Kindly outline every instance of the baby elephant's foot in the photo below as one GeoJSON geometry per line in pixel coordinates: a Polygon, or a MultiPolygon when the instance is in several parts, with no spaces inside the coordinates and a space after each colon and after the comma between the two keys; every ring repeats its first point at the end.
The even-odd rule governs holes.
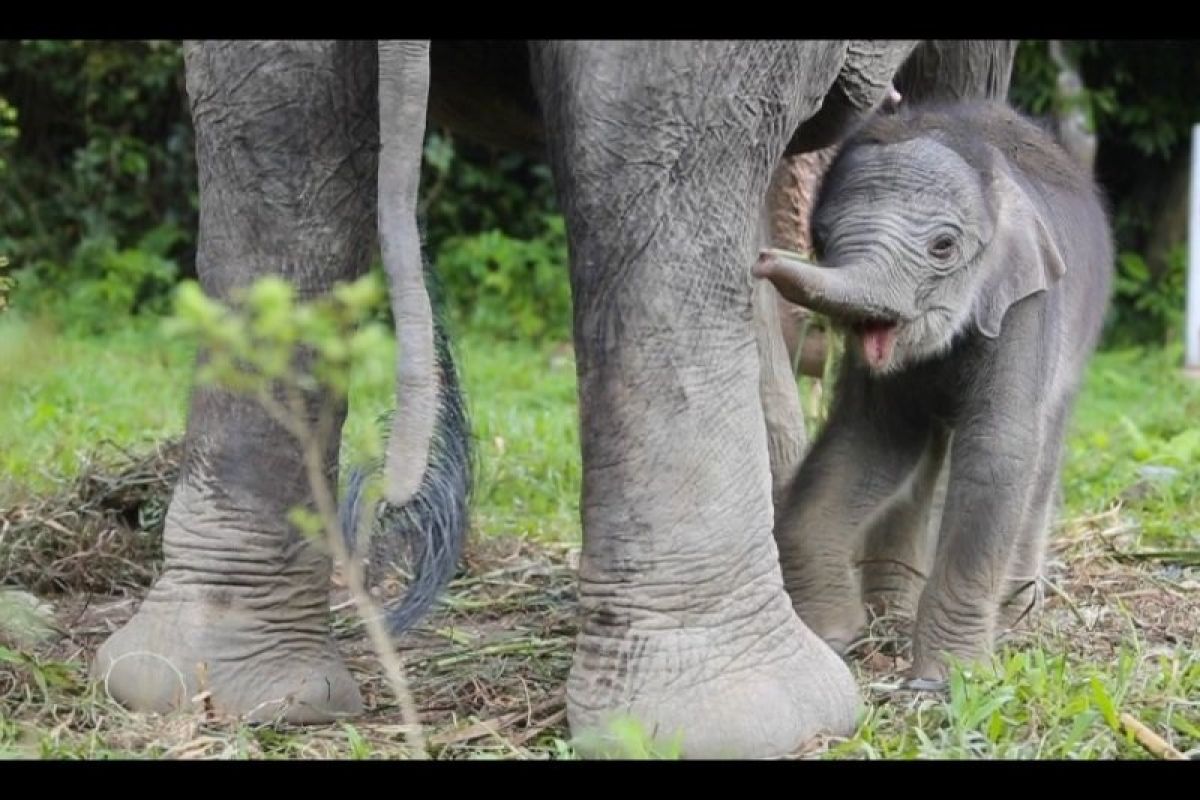
{"type": "Polygon", "coordinates": [[[981,665],[987,662],[991,654],[993,626],[987,618],[959,610],[946,614],[933,609],[923,609],[914,626],[913,645],[913,663],[908,676],[914,681],[944,682],[948,680],[953,662],[963,665],[981,665]]]}
{"type": "Polygon", "coordinates": [[[802,621],[832,649],[839,654],[845,654],[867,629],[868,619],[864,606],[859,602],[848,601],[844,604],[835,605],[823,603],[795,604],[796,610],[802,621]]]}

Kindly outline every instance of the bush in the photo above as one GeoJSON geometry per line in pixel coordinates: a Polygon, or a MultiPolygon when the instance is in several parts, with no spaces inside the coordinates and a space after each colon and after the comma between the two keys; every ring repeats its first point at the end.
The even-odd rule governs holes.
{"type": "Polygon", "coordinates": [[[420,205],[429,252],[436,254],[449,238],[500,229],[511,237],[521,239],[537,238],[544,230],[544,216],[558,212],[551,174],[546,164],[519,154],[500,151],[457,138],[446,130],[434,127],[428,134],[425,142],[420,205]]]}
{"type": "Polygon", "coordinates": [[[1167,268],[1154,274],[1140,254],[1128,251],[1120,253],[1117,260],[1114,293],[1112,331],[1109,338],[1124,342],[1174,342],[1181,336],[1186,300],[1187,260],[1186,246],[1181,245],[1172,249],[1166,260],[1167,268]]]}
{"type": "MultiPolygon", "coordinates": [[[[0,255],[7,256],[20,290],[12,294],[14,304],[31,311],[48,312],[71,327],[94,331],[123,322],[128,315],[163,312],[175,281],[194,276],[197,194],[192,132],[183,83],[182,53],[178,43],[134,41],[0,41],[0,255]]],[[[465,324],[480,324],[495,335],[567,336],[569,296],[564,237],[548,168],[535,160],[474,145],[433,127],[427,136],[421,204],[427,254],[441,269],[451,316],[465,324]]]]}
{"type": "Polygon", "coordinates": [[[451,238],[443,244],[437,259],[437,273],[445,288],[453,321],[479,332],[503,339],[552,340],[569,339],[571,334],[571,297],[567,266],[565,226],[561,216],[548,214],[543,217],[543,230],[534,239],[515,238],[495,229],[474,235],[451,238]]]}
{"type": "Polygon", "coordinates": [[[433,129],[426,140],[421,204],[428,257],[433,261],[452,321],[491,336],[508,339],[570,339],[571,305],[565,225],[556,208],[552,181],[548,166],[518,154],[504,153],[457,140],[448,132],[433,129]]]}
{"type": "Polygon", "coordinates": [[[0,252],[10,258],[19,289],[13,296],[14,304],[27,308],[56,311],[55,316],[93,330],[141,311],[164,310],[168,291],[178,277],[193,272],[196,195],[191,129],[184,94],[181,50],[177,43],[105,41],[0,41],[0,94],[15,111],[15,141],[9,141],[0,180],[0,252]]]}
{"type": "Polygon", "coordinates": [[[8,259],[4,256],[0,255],[0,312],[6,311],[8,304],[8,297],[14,282],[12,278],[6,274],[8,266],[8,259]]]}
{"type": "Polygon", "coordinates": [[[6,166],[5,154],[11,149],[11,144],[17,137],[16,119],[17,115],[16,110],[4,97],[0,95],[0,174],[4,173],[6,166]]]}
{"type": "Polygon", "coordinates": [[[21,309],[59,320],[68,330],[89,333],[99,333],[128,323],[129,318],[143,314],[159,316],[169,310],[169,293],[179,277],[178,265],[167,255],[185,234],[177,226],[165,224],[150,230],[131,247],[121,249],[112,235],[102,234],[89,237],[80,242],[65,264],[46,261],[18,273],[16,279],[21,289],[17,296],[21,309]]]}

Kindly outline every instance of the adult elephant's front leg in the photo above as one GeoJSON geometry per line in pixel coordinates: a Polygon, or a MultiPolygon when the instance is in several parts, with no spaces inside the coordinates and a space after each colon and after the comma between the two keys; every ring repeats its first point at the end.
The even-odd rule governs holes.
{"type": "Polygon", "coordinates": [[[826,66],[814,52],[724,53],[708,44],[648,43],[605,46],[568,45],[535,50],[535,71],[546,112],[555,172],[570,231],[583,451],[583,551],[580,572],[581,629],[567,691],[569,721],[575,735],[601,732],[615,716],[630,714],[663,739],[680,733],[686,756],[766,756],[787,753],[818,732],[850,733],[857,708],[857,691],[848,669],[797,617],[785,592],[772,533],[771,486],[752,314],[750,266],[755,256],[756,227],[769,173],[795,123],[786,116],[796,100],[778,98],[780,75],[730,73],[729,64],[778,61],[781,75],[811,74],[826,66]]]}
{"type": "MultiPolygon", "coordinates": [[[[362,709],[358,688],[332,647],[327,624],[330,559],[288,524],[289,509],[312,504],[298,444],[250,399],[202,386],[193,392],[184,461],[165,524],[163,573],[133,619],[100,650],[94,670],[117,699],[137,710],[164,711],[187,704],[200,688],[208,688],[217,711],[304,722],[362,709]]],[[[186,56],[188,88],[196,130],[201,205],[198,269],[205,291],[221,299],[261,275],[284,275],[304,298],[326,291],[334,280],[351,278],[364,271],[374,235],[376,144],[376,59],[374,46],[349,43],[253,43],[188,45],[186,56]]],[[[335,477],[339,434],[345,407],[339,407],[324,448],[328,474],[335,477]]],[[[307,399],[313,411],[331,398],[315,394],[307,399]]]]}

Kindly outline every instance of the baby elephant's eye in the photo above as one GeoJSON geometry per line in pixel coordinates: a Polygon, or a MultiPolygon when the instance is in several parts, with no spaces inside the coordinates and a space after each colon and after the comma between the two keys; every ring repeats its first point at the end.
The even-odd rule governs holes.
{"type": "Polygon", "coordinates": [[[956,252],[957,247],[954,238],[948,235],[940,235],[931,242],[928,249],[930,255],[940,260],[949,260],[956,252]]]}

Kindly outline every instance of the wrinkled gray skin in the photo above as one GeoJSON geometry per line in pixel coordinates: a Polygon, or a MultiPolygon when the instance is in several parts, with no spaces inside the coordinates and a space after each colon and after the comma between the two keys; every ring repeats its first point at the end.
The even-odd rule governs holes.
{"type": "MultiPolygon", "coordinates": [[[[431,307],[422,282],[414,203],[426,113],[482,138],[549,156],[569,233],[583,455],[581,629],[567,689],[569,721],[575,734],[592,731],[615,714],[634,714],[664,738],[681,729],[687,756],[769,756],[789,752],[819,731],[850,733],[859,704],[848,667],[796,616],[783,584],[772,528],[771,480],[750,267],[761,245],[762,204],[772,169],[832,91],[842,91],[868,113],[894,77],[901,92],[910,69],[923,76],[913,86],[930,93],[1004,94],[1014,50],[1011,43],[858,44],[802,42],[397,43],[317,42],[188,44],[185,53],[200,176],[199,272],[205,291],[222,298],[260,275],[284,274],[308,297],[365,271],[376,230],[381,236],[401,347],[397,381],[402,393],[385,464],[390,520],[420,499],[445,530],[425,550],[452,554],[465,526],[456,514],[438,516],[435,498],[461,503],[466,487],[464,436],[453,410],[453,371],[431,323],[431,307]]],[[[330,641],[327,619],[330,560],[286,524],[286,509],[310,501],[298,450],[250,401],[199,388],[192,396],[185,461],[164,531],[164,572],[132,621],[104,644],[94,667],[114,697],[139,710],[185,707],[202,684],[218,711],[309,722],[359,713],[362,697],[330,641]]],[[[328,473],[335,475],[341,409],[325,444],[328,473]]],[[[453,574],[440,560],[438,582],[453,574]]]]}
{"type": "Polygon", "coordinates": [[[1065,427],[1081,376],[1101,329],[1111,281],[1112,247],[1106,212],[1087,170],[1072,160],[1044,131],[997,102],[902,109],[896,117],[877,117],[851,138],[831,167],[813,214],[813,236],[821,267],[766,253],[753,270],[791,300],[830,315],[847,329],[847,355],[836,390],[831,417],[792,485],[776,529],[787,587],[804,622],[835,648],[844,650],[867,622],[863,602],[911,613],[916,590],[912,675],[918,686],[936,686],[947,676],[947,654],[966,660],[987,655],[997,634],[1034,603],[1046,536],[1054,512],[1065,427]],[[927,536],[939,471],[949,456],[943,512],[932,543],[927,536]]]}

